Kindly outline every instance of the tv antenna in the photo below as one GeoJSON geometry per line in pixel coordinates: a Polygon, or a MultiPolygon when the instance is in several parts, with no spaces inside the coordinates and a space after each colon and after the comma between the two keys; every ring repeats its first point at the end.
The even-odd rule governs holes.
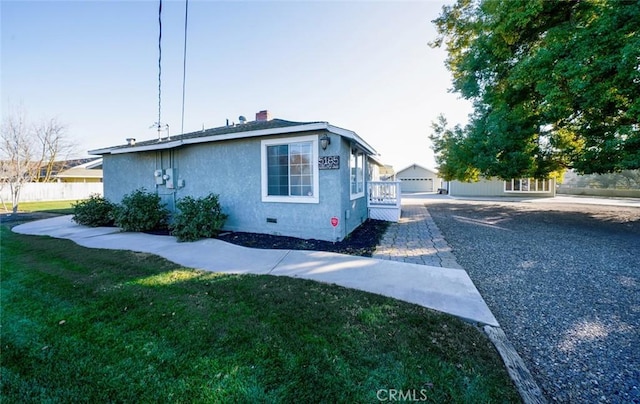
{"type": "Polygon", "coordinates": [[[158,136],[158,142],[162,141],[161,131],[166,131],[167,133],[166,140],[171,140],[170,135],[169,129],[169,125],[167,124],[163,124],[159,122],[156,122],[148,128],[157,128],[158,136]]]}

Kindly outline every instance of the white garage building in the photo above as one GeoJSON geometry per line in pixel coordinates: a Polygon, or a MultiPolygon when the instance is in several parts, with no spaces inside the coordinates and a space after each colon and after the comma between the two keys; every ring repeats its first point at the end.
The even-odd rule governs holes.
{"type": "Polygon", "coordinates": [[[434,171],[416,164],[414,164],[401,170],[396,173],[396,179],[401,182],[401,190],[403,193],[424,192],[436,192],[439,188],[443,188],[443,180],[437,176],[437,172],[434,171]]]}

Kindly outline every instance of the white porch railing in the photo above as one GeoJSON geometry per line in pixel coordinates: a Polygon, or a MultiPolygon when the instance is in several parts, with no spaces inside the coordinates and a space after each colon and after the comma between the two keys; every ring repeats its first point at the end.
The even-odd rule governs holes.
{"type": "Polygon", "coordinates": [[[369,218],[373,219],[399,222],[401,211],[401,181],[369,181],[367,184],[368,205],[369,213],[369,218]]]}

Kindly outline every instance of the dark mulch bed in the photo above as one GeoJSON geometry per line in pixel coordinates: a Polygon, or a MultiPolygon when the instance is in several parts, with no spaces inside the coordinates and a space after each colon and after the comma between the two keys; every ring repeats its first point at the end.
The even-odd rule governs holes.
{"type": "MultiPolygon", "coordinates": [[[[223,241],[252,248],[272,249],[308,250],[334,252],[358,256],[370,257],[379,243],[390,222],[368,219],[343,240],[335,243],[327,241],[261,234],[240,232],[222,232],[217,238],[223,241]]],[[[32,213],[8,214],[0,216],[0,223],[12,223],[12,225],[55,216],[59,214],[36,212],[32,213]]],[[[158,235],[170,235],[170,231],[166,229],[155,229],[144,233],[158,235]]]]}
{"type": "Polygon", "coordinates": [[[237,232],[231,232],[221,233],[217,238],[227,242],[252,248],[273,249],[310,250],[334,252],[353,255],[370,257],[381,239],[390,222],[368,219],[346,238],[340,242],[332,243],[333,242],[311,239],[302,239],[290,237],[251,233],[237,232]]]}

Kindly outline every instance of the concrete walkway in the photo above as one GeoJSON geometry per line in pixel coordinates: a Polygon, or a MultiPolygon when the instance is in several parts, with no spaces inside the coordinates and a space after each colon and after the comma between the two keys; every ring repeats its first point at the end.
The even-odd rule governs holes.
{"type": "MultiPolygon", "coordinates": [[[[115,228],[91,228],[75,224],[68,215],[26,223],[15,227],[13,232],[34,235],[47,235],[52,237],[69,239],[84,247],[128,250],[151,253],[188,267],[218,272],[242,274],[247,273],[297,277],[334,284],[388,296],[454,315],[472,322],[494,326],[498,323],[466,272],[462,269],[437,267],[420,264],[351,256],[326,252],[310,251],[253,249],[235,245],[214,239],[206,239],[189,243],[178,243],[174,237],[122,232],[115,228]]],[[[404,231],[402,227],[396,231],[398,235],[404,231]]],[[[396,236],[399,242],[404,236],[396,236]]],[[[447,253],[443,245],[441,253],[447,253]]],[[[441,259],[440,264],[444,263],[448,259],[441,259]]]]}

